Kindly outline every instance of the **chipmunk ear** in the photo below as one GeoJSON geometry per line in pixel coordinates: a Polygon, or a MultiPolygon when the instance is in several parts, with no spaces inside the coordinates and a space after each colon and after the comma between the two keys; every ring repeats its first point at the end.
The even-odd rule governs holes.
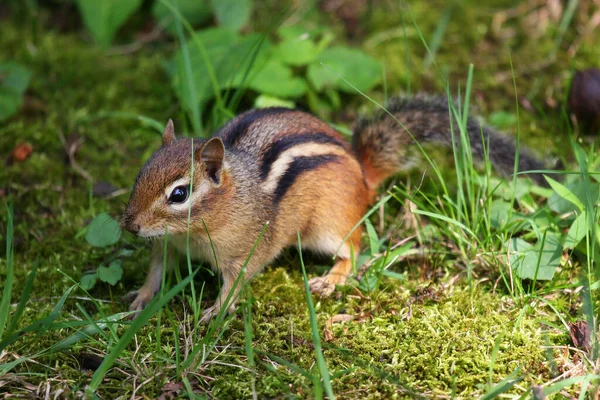
{"type": "Polygon", "coordinates": [[[210,178],[216,183],[220,183],[224,155],[225,151],[223,142],[220,138],[214,137],[207,141],[199,148],[195,151],[195,159],[199,162],[203,162],[206,166],[207,172],[210,178]]]}
{"type": "Polygon", "coordinates": [[[163,132],[162,139],[162,146],[165,147],[170,145],[175,139],[174,125],[172,119],[169,119],[165,128],[163,132]]]}

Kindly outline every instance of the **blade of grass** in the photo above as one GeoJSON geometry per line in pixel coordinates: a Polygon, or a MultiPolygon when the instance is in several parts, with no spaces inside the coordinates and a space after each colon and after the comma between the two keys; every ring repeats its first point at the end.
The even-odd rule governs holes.
{"type": "Polygon", "coordinates": [[[517,376],[522,368],[522,366],[518,366],[516,370],[507,377],[501,381],[483,396],[482,395],[481,400],[489,400],[497,398],[502,394],[506,392],[525,378],[522,376],[517,376]]]}
{"type": "Polygon", "coordinates": [[[39,264],[38,260],[36,260],[32,269],[29,274],[18,303],[17,308],[11,318],[10,322],[6,331],[7,336],[12,334],[16,328],[19,320],[21,316],[30,297],[33,288],[33,284],[39,264]]]}
{"type": "Polygon", "coordinates": [[[596,381],[600,380],[600,375],[591,374],[587,375],[577,376],[560,381],[548,386],[543,389],[543,394],[546,396],[550,396],[559,392],[566,388],[576,384],[586,382],[588,383],[592,381],[596,381]]]}
{"type": "Polygon", "coordinates": [[[54,321],[60,316],[60,312],[71,291],[77,287],[77,285],[73,285],[64,293],[48,316],[34,322],[3,340],[0,344],[0,350],[4,349],[9,345],[13,343],[25,333],[36,333],[36,338],[38,338],[46,332],[50,327],[53,321],[54,321]]]}
{"type": "Polygon", "coordinates": [[[164,5],[173,13],[177,21],[179,21],[187,31],[194,43],[200,51],[204,62],[212,85],[217,106],[222,109],[225,109],[224,103],[220,91],[220,86],[215,73],[213,66],[206,50],[202,42],[194,33],[193,27],[189,23],[183,16],[176,7],[175,7],[167,0],[158,0],[164,5]]]}
{"type": "MultiPolygon", "coordinates": [[[[182,86],[182,90],[187,90],[190,101],[189,105],[191,114],[191,120],[193,129],[196,133],[200,133],[202,130],[202,122],[200,112],[200,100],[196,90],[196,86],[192,70],[190,55],[187,41],[183,31],[180,17],[176,14],[175,21],[175,26],[178,39],[180,43],[180,47],[184,65],[184,69],[186,84],[182,86]]],[[[168,4],[168,2],[161,0],[163,4],[168,4]]]]}
{"type": "Polygon", "coordinates": [[[137,317],[131,324],[118,341],[111,348],[108,354],[95,372],[87,389],[90,395],[93,395],[98,389],[102,382],[105,375],[128,345],[140,329],[158,310],[166,305],[172,298],[183,290],[187,285],[191,283],[198,270],[197,268],[195,271],[172,288],[163,296],[155,297],[137,317]]]}
{"type": "Polygon", "coordinates": [[[114,314],[96,321],[87,325],[87,326],[71,335],[53,344],[49,349],[49,353],[54,353],[68,348],[84,339],[89,338],[97,334],[102,333],[103,329],[122,320],[130,315],[130,312],[122,312],[120,313],[114,314]]]}
{"type": "Polygon", "coordinates": [[[142,115],[131,112],[119,111],[103,111],[91,115],[87,115],[83,117],[77,119],[77,121],[92,121],[98,119],[109,118],[113,118],[127,120],[136,120],[140,122],[144,127],[149,127],[156,131],[160,134],[162,134],[164,130],[164,124],[152,118],[142,115]]]}
{"type": "Polygon", "coordinates": [[[438,20],[437,26],[430,43],[430,50],[426,56],[423,64],[425,69],[429,68],[434,60],[438,50],[448,26],[454,7],[454,3],[451,3],[446,6],[442,15],[438,20]]]}
{"type": "Polygon", "coordinates": [[[554,48],[552,54],[552,58],[556,57],[556,55],[561,44],[565,34],[572,20],[578,5],[579,1],[577,0],[569,0],[564,12],[557,31],[556,39],[554,44],[554,48]]]}
{"type": "Polygon", "coordinates": [[[258,400],[258,395],[256,391],[255,355],[254,357],[253,340],[252,315],[252,302],[251,293],[248,285],[245,285],[246,297],[246,305],[244,308],[244,323],[245,345],[245,350],[252,381],[251,383],[252,391],[252,396],[254,400],[258,400]]]}
{"type": "Polygon", "coordinates": [[[378,202],[361,218],[344,238],[342,242],[336,250],[335,255],[331,258],[335,259],[337,256],[337,254],[343,245],[346,241],[351,235],[361,224],[365,222],[368,217],[378,210],[380,206],[384,204],[392,198],[392,195],[387,195],[378,202]]]}
{"type": "MultiPolygon", "coordinates": [[[[12,289],[14,282],[13,244],[14,234],[14,225],[13,218],[14,214],[12,198],[10,198],[6,206],[7,216],[6,247],[6,277],[0,303],[0,339],[4,337],[4,331],[7,326],[8,320],[10,313],[12,289]]],[[[0,344],[0,350],[2,347],[0,344]]]]}
{"type": "MultiPolygon", "coordinates": [[[[302,269],[305,292],[309,313],[310,324],[312,333],[312,337],[317,363],[323,383],[323,388],[329,399],[334,400],[335,396],[332,389],[330,379],[330,374],[322,351],[319,330],[317,322],[316,313],[312,299],[305,267],[303,260],[300,233],[297,233],[299,255],[302,269]]],[[[319,392],[315,386],[315,397],[318,397],[319,392]]]]}

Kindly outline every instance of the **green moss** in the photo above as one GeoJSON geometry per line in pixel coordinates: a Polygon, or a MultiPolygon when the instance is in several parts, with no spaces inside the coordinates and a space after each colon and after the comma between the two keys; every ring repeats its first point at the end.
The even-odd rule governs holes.
{"type": "MultiPolygon", "coordinates": [[[[127,195],[107,201],[90,197],[90,184],[68,166],[60,136],[77,135],[85,140],[77,154],[78,163],[98,181],[107,181],[119,188],[130,187],[142,163],[160,143],[157,134],[136,121],[112,118],[96,118],[101,111],[131,112],[164,121],[168,118],[185,120],[160,65],[170,52],[169,44],[162,43],[134,54],[109,57],[76,34],[45,33],[35,40],[24,26],[2,20],[1,58],[26,63],[34,72],[29,95],[34,101],[0,129],[0,154],[8,154],[19,141],[29,141],[35,149],[28,161],[0,168],[0,183],[11,190],[15,211],[15,235],[17,279],[12,302],[17,302],[27,274],[38,260],[40,265],[36,285],[20,326],[27,325],[50,313],[58,299],[87,268],[93,268],[119,249],[92,249],[78,234],[100,210],[119,216],[127,195]]],[[[327,320],[340,312],[355,316],[355,320],[328,328],[334,338],[324,346],[335,393],[341,398],[376,398],[409,397],[411,391],[432,396],[478,396],[520,367],[523,383],[510,389],[516,394],[553,378],[543,345],[568,343],[568,337],[557,322],[557,317],[544,303],[528,297],[512,299],[505,288],[483,281],[471,292],[460,265],[455,265],[455,255],[444,247],[443,251],[410,260],[403,266],[407,281],[384,280],[380,290],[368,297],[349,286],[338,299],[315,299],[320,330],[325,330],[327,320]],[[442,276],[430,287],[441,296],[424,301],[415,293],[430,283],[427,276],[442,276]],[[489,376],[496,342],[500,344],[489,376]]],[[[189,296],[178,298],[169,305],[175,319],[173,326],[163,313],[159,326],[156,317],[141,330],[103,382],[99,395],[106,398],[132,396],[136,385],[136,394],[156,399],[167,382],[188,378],[196,391],[220,398],[252,396],[251,376],[255,376],[259,397],[312,397],[312,380],[303,374],[317,374],[305,297],[297,258],[282,258],[252,282],[253,300],[253,344],[258,362],[254,371],[249,371],[244,346],[244,325],[239,316],[233,319],[197,368],[179,371],[177,364],[206,336],[206,327],[191,327],[189,296]]],[[[483,115],[499,110],[514,112],[514,96],[508,56],[502,58],[503,46],[490,40],[488,27],[493,12],[509,7],[508,2],[494,2],[492,11],[465,6],[455,10],[436,57],[443,73],[447,73],[453,85],[465,81],[469,63],[475,64],[474,101],[483,115]],[[508,73],[509,79],[497,78],[508,73]]],[[[365,22],[366,31],[375,32],[364,40],[367,51],[385,59],[390,94],[404,88],[410,75],[412,90],[443,91],[436,69],[422,69],[425,52],[410,18],[406,18],[411,72],[406,67],[404,36],[397,34],[399,14],[376,7],[365,22]]],[[[59,353],[39,356],[15,369],[8,390],[17,395],[33,395],[32,387],[50,385],[52,394],[62,389],[70,397],[90,383],[92,372],[81,367],[86,353],[105,355],[115,341],[108,333],[88,338],[59,353]]],[[[125,277],[115,288],[100,283],[91,294],[108,302],[96,304],[79,290],[66,302],[60,322],[84,319],[76,303],[95,318],[127,309],[120,296],[140,285],[149,258],[145,243],[125,235],[120,246],[135,248],[135,255],[124,260],[125,277]]],[[[556,98],[569,66],[568,58],[560,57],[542,74],[517,76],[518,91],[540,106],[548,89],[556,98]]],[[[75,329],[54,327],[44,335],[27,334],[9,348],[0,363],[12,361],[15,356],[32,356],[74,333],[75,329]]],[[[543,116],[530,111],[520,112],[523,140],[534,145],[549,142],[547,134],[560,118],[553,111],[543,116]]],[[[543,59],[554,48],[552,34],[535,42],[514,40],[510,43],[515,70],[525,69],[533,59],[543,59]]],[[[411,10],[426,38],[431,38],[440,14],[423,2],[411,10]]],[[[564,316],[579,304],[577,295],[550,290],[552,305],[564,316]]],[[[591,61],[598,53],[598,47],[583,40],[580,55],[591,61]]],[[[577,271],[566,270],[560,281],[571,282],[578,278],[577,271]]],[[[210,302],[217,290],[214,278],[204,296],[210,302]]],[[[5,260],[0,258],[0,288],[5,276],[5,260]]],[[[309,264],[310,275],[321,273],[316,261],[309,264]]],[[[474,272],[493,281],[487,270],[480,268],[474,272]]],[[[5,215],[1,214],[0,235],[4,235],[5,215]]],[[[411,234],[400,226],[398,234],[403,237],[411,234]]],[[[128,326],[121,324],[116,331],[120,336],[128,326]]],[[[2,210],[8,198],[0,198],[2,210]]],[[[387,215],[385,221],[399,221],[387,215]]]]}

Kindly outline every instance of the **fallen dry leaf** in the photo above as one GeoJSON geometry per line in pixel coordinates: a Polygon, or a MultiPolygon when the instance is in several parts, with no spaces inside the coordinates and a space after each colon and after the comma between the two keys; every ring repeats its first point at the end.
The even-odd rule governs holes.
{"type": "Polygon", "coordinates": [[[30,143],[26,142],[21,142],[13,149],[7,161],[8,166],[9,165],[15,162],[23,162],[31,155],[33,151],[33,147],[30,143]]]}
{"type": "Polygon", "coordinates": [[[569,327],[570,329],[569,333],[573,343],[575,347],[577,347],[587,352],[591,349],[590,338],[590,329],[588,323],[585,321],[578,321],[574,323],[569,322],[569,327]]]}
{"type": "Polygon", "coordinates": [[[100,182],[95,182],[93,186],[93,196],[95,197],[104,198],[108,197],[118,190],[115,186],[108,182],[102,181],[98,181],[100,182]]]}
{"type": "Polygon", "coordinates": [[[314,350],[314,344],[305,339],[304,338],[291,335],[288,335],[288,340],[292,346],[299,347],[307,347],[312,350],[314,350]]]}
{"type": "Polygon", "coordinates": [[[168,400],[175,399],[181,391],[185,389],[184,384],[180,382],[174,383],[176,382],[168,382],[163,386],[161,395],[157,398],[160,400],[168,400]]]}

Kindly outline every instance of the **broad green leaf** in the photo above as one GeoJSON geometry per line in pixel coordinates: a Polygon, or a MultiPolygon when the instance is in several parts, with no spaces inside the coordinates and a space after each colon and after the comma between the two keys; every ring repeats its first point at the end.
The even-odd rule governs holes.
{"type": "Polygon", "coordinates": [[[88,226],[85,238],[88,243],[95,247],[103,247],[115,244],[120,239],[121,233],[119,223],[107,214],[105,213],[101,213],[93,219],[91,223],[88,226]]]}
{"type": "MultiPolygon", "coordinates": [[[[279,62],[274,60],[270,60],[264,64],[256,66],[256,72],[248,78],[247,86],[256,91],[279,97],[288,97],[295,98],[303,95],[306,91],[306,85],[303,79],[293,76],[291,69],[290,69],[279,62]]],[[[236,83],[240,81],[241,75],[238,73],[236,83]]],[[[239,87],[239,84],[234,85],[239,87]]]]}
{"type": "Polygon", "coordinates": [[[77,0],[78,6],[82,15],[83,21],[86,27],[102,47],[108,47],[112,42],[117,31],[141,4],[143,0],[77,0]]]}
{"type": "Polygon", "coordinates": [[[564,184],[559,184],[566,188],[566,192],[571,194],[568,199],[556,191],[553,194],[548,200],[548,204],[551,210],[559,214],[564,214],[570,212],[581,212],[586,204],[586,197],[592,199],[592,203],[594,203],[598,200],[600,193],[600,185],[597,183],[586,181],[577,181],[564,184]],[[573,195],[578,205],[576,205],[572,201],[573,195]]]}
{"type": "Polygon", "coordinates": [[[29,85],[31,77],[31,73],[29,69],[17,63],[11,62],[0,63],[0,122],[14,115],[21,107],[23,103],[23,94],[29,85]]]}
{"type": "Polygon", "coordinates": [[[568,231],[565,243],[565,248],[571,249],[577,246],[578,243],[585,237],[587,232],[588,232],[587,215],[586,213],[580,213],[574,221],[568,231]]]}
{"type": "Polygon", "coordinates": [[[0,86],[14,91],[18,93],[23,93],[29,85],[31,77],[31,71],[26,67],[20,64],[13,62],[6,62],[4,63],[0,63],[0,86]]]}
{"type": "Polygon", "coordinates": [[[301,66],[306,65],[314,61],[319,54],[320,51],[312,40],[310,40],[308,33],[304,33],[299,36],[288,38],[277,45],[274,50],[273,55],[275,58],[286,64],[297,66],[301,66]]]}
{"type": "Polygon", "coordinates": [[[85,290],[89,290],[93,288],[94,287],[97,280],[97,273],[95,272],[93,273],[83,275],[81,279],[80,280],[80,286],[85,290]]]}
{"type": "Polygon", "coordinates": [[[377,286],[378,278],[373,274],[366,274],[368,275],[364,275],[360,281],[358,286],[361,291],[365,293],[369,293],[375,290],[377,286]]]}
{"type": "Polygon", "coordinates": [[[247,24],[250,18],[252,9],[252,0],[211,0],[214,12],[219,25],[238,31],[247,24]]]}
{"type": "Polygon", "coordinates": [[[23,98],[22,94],[17,93],[12,90],[5,88],[0,85],[0,121],[5,120],[17,113],[21,107],[23,103],[23,98]]]}
{"type": "MultiPolygon", "coordinates": [[[[189,24],[193,26],[197,26],[209,21],[213,13],[212,8],[207,1],[189,0],[170,0],[172,5],[176,8],[189,24]]],[[[174,21],[176,17],[166,5],[160,0],[155,0],[152,10],[152,14],[164,28],[167,32],[174,36],[176,35],[174,21]]]]}
{"type": "Polygon", "coordinates": [[[541,247],[541,241],[532,245],[519,238],[512,238],[505,244],[508,245],[510,265],[519,277],[523,279],[551,280],[557,267],[559,266],[562,254],[562,247],[558,238],[552,234],[548,234],[545,239],[543,250],[541,247]]]}
{"type": "Polygon", "coordinates": [[[498,199],[493,201],[490,207],[490,221],[493,228],[498,229],[504,226],[508,221],[511,215],[512,209],[510,202],[498,199]]]}
{"type": "MultiPolygon", "coordinates": [[[[200,97],[197,104],[189,103],[193,100],[186,97],[187,90],[184,90],[186,85],[184,63],[181,51],[178,52],[172,62],[167,66],[167,70],[172,77],[172,83],[180,100],[186,107],[199,106],[212,98],[215,94],[206,63],[208,59],[214,72],[217,84],[220,89],[236,87],[242,83],[243,78],[248,77],[244,83],[248,85],[248,80],[257,79],[255,85],[259,86],[265,79],[257,75],[261,68],[265,66],[266,58],[270,48],[270,43],[261,35],[255,34],[240,38],[235,32],[225,28],[212,28],[197,33],[188,41],[191,63],[194,67],[193,73],[196,90],[200,97]],[[198,42],[202,43],[206,52],[206,59],[203,55],[198,42]],[[256,47],[262,42],[261,48],[256,47]],[[252,55],[257,51],[255,57],[252,55]]],[[[277,87],[268,93],[277,96],[281,92],[299,91],[300,90],[283,82],[282,88],[277,92],[277,87]]],[[[277,70],[278,77],[283,76],[281,70],[277,70]]],[[[277,81],[268,83],[272,86],[276,86],[277,81]]]]}
{"type": "Polygon", "coordinates": [[[574,193],[567,187],[547,176],[546,175],[546,179],[552,188],[559,196],[568,201],[574,205],[578,208],[581,213],[585,210],[585,206],[575,193],[574,193]]]}
{"type": "Polygon", "coordinates": [[[344,79],[361,91],[365,91],[370,89],[380,82],[382,75],[382,71],[380,63],[375,59],[359,50],[345,47],[333,47],[323,51],[314,62],[309,65],[307,76],[318,91],[320,91],[326,87],[334,87],[348,93],[354,93],[355,89],[348,84],[344,82],[344,79]]]}
{"type": "Polygon", "coordinates": [[[172,84],[183,107],[189,110],[196,108],[214,96],[214,89],[212,85],[207,62],[216,74],[220,71],[217,66],[239,40],[238,34],[228,29],[222,28],[212,28],[195,33],[193,37],[188,40],[187,47],[192,67],[193,81],[197,98],[191,98],[186,71],[184,54],[181,48],[176,54],[172,62],[167,65],[167,71],[172,78],[172,84]],[[207,56],[203,57],[202,45],[207,56]]]}
{"type": "Polygon", "coordinates": [[[112,261],[108,267],[101,265],[98,269],[98,277],[101,281],[106,282],[113,286],[120,281],[123,272],[122,268],[122,264],[121,260],[112,261]]]}

